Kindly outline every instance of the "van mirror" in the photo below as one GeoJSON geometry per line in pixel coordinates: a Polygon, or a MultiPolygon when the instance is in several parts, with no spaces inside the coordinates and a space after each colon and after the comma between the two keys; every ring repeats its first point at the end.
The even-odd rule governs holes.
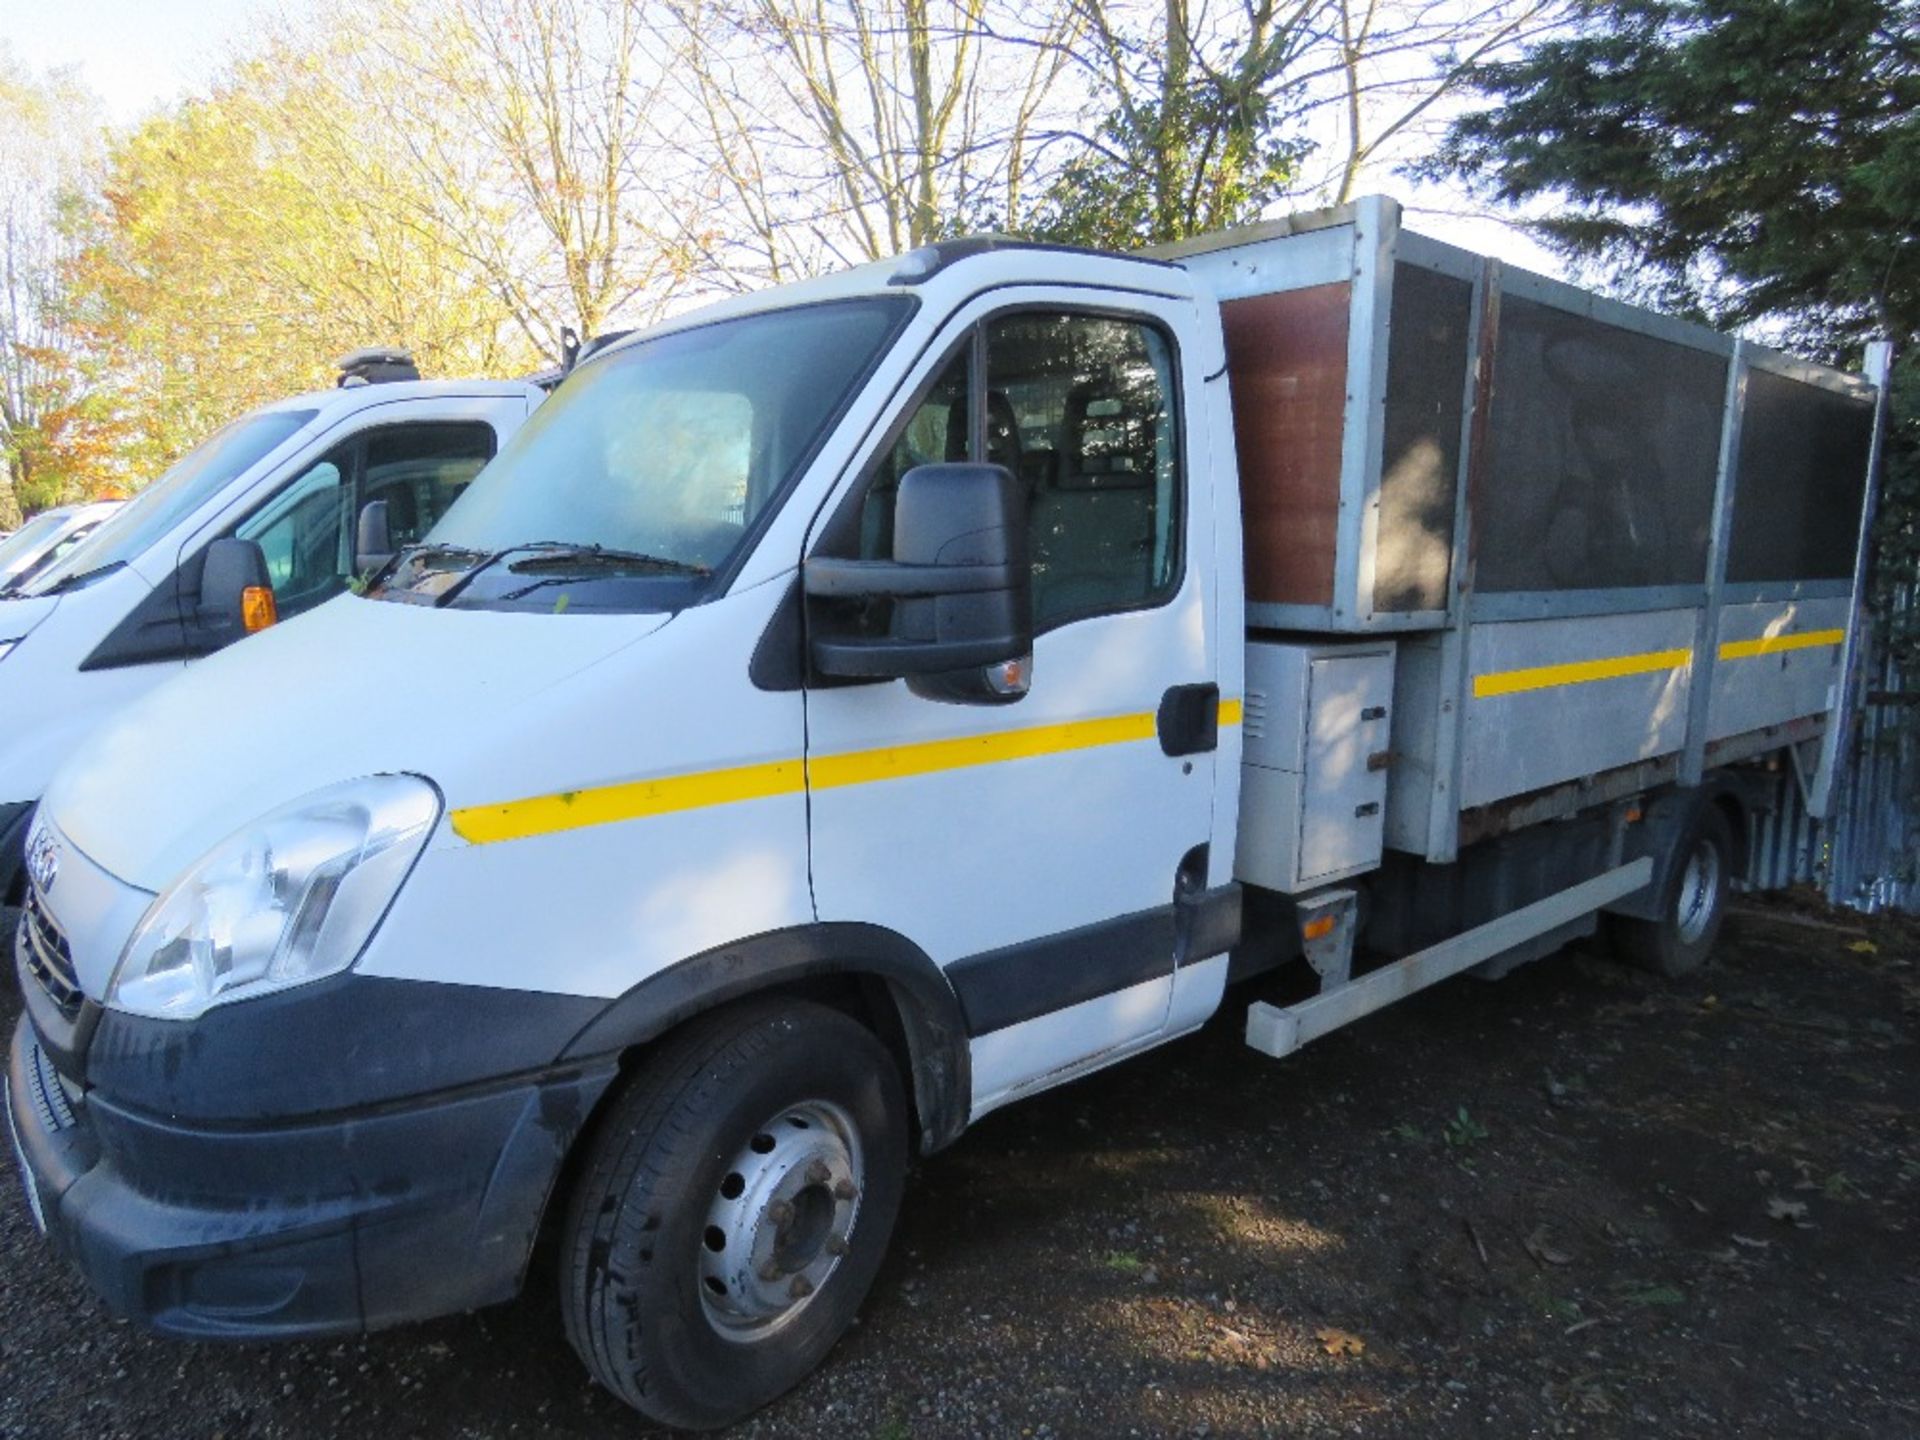
{"type": "Polygon", "coordinates": [[[207,549],[202,570],[197,618],[204,640],[214,649],[274,624],[277,617],[274,593],[264,553],[257,542],[230,536],[213,542],[207,549]]]}
{"type": "Polygon", "coordinates": [[[1004,466],[951,463],[918,466],[901,478],[896,499],[892,559],[869,561],[816,557],[805,562],[804,585],[809,597],[850,600],[885,599],[893,602],[889,634],[877,637],[821,635],[812,642],[813,665],[824,675],[853,678],[907,678],[915,691],[929,698],[976,703],[1005,703],[1024,694],[1033,630],[1026,488],[1004,466]]]}
{"type": "Polygon", "coordinates": [[[356,526],[355,573],[363,577],[374,575],[393,559],[395,548],[392,540],[389,505],[384,499],[366,502],[358,513],[356,526]]]}

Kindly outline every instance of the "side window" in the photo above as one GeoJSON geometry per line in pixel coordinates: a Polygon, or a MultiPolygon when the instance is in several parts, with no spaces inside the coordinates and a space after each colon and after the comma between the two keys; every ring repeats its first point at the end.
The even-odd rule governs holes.
{"type": "Polygon", "coordinates": [[[968,460],[971,448],[971,344],[967,345],[951,360],[898,431],[894,442],[869,473],[861,514],[859,555],[863,558],[887,558],[891,554],[894,508],[900,478],[920,464],[968,460]]]}
{"type": "Polygon", "coordinates": [[[1016,313],[990,321],[987,330],[987,457],[1024,477],[1030,485],[1036,631],[1087,616],[1139,608],[1169,599],[1179,581],[1181,486],[1171,346],[1159,330],[1144,323],[1079,314],[1016,313]]]}
{"type": "Polygon", "coordinates": [[[360,505],[376,500],[386,500],[392,537],[396,545],[412,544],[427,532],[495,453],[495,436],[491,425],[474,423],[422,423],[388,427],[370,432],[366,438],[365,469],[360,505]]]}
{"type": "Polygon", "coordinates": [[[236,529],[239,538],[257,541],[264,553],[281,617],[294,615],[343,591],[350,566],[350,485],[352,445],[348,445],[314,464],[236,529]]]}

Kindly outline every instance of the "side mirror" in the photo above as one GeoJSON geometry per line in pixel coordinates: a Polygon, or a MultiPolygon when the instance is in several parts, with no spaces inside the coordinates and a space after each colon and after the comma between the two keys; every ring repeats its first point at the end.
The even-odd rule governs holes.
{"type": "Polygon", "coordinates": [[[394,558],[395,548],[392,540],[388,501],[376,500],[365,504],[358,513],[356,525],[355,573],[364,577],[376,573],[394,558]]]}
{"type": "Polygon", "coordinates": [[[810,597],[848,599],[885,598],[894,602],[891,632],[883,637],[818,637],[811,643],[813,664],[824,675],[863,678],[907,678],[913,689],[928,698],[979,703],[1005,703],[1025,693],[1033,641],[1026,487],[1002,466],[964,463],[922,465],[900,480],[895,509],[893,559],[882,562],[815,557],[804,564],[804,587],[810,597]]]}
{"type": "Polygon", "coordinates": [[[197,619],[213,649],[273,625],[277,619],[277,608],[264,553],[257,542],[230,537],[214,541],[207,549],[202,571],[197,619]]]}

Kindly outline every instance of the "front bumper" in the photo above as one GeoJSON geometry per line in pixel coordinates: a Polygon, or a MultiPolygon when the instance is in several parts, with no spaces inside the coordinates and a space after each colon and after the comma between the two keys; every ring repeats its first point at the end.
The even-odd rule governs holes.
{"type": "Polygon", "coordinates": [[[162,1333],[186,1337],[269,1338],[350,1333],[495,1303],[517,1292],[546,1201],[570,1144],[617,1071],[612,1060],[551,1070],[290,1124],[189,1125],[132,1110],[62,1082],[24,1015],[14,1032],[7,1073],[7,1116],[50,1239],[116,1312],[162,1333]]]}
{"type": "MultiPolygon", "coordinates": [[[[24,844],[28,822],[37,802],[31,801],[0,802],[0,905],[7,904],[24,883],[24,844]]],[[[0,937],[2,943],[11,937],[0,937]]]]}

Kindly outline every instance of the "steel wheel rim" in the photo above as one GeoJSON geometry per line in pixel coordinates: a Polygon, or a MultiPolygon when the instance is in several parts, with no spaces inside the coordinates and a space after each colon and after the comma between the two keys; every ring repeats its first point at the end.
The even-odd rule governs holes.
{"type": "Polygon", "coordinates": [[[1720,880],[1721,860],[1719,849],[1709,839],[1702,839],[1695,846],[1685,862],[1676,904],[1676,927],[1681,943],[1694,944],[1703,937],[1712,923],[1717,909],[1720,880]]]}
{"type": "Polygon", "coordinates": [[[847,1254],[864,1188],[863,1153],[857,1128],[846,1110],[831,1101],[811,1100],[785,1107],[755,1129],[721,1175],[696,1248],[697,1286],[705,1316],[717,1332],[736,1341],[762,1341],[788,1326],[811,1304],[847,1254]]]}

